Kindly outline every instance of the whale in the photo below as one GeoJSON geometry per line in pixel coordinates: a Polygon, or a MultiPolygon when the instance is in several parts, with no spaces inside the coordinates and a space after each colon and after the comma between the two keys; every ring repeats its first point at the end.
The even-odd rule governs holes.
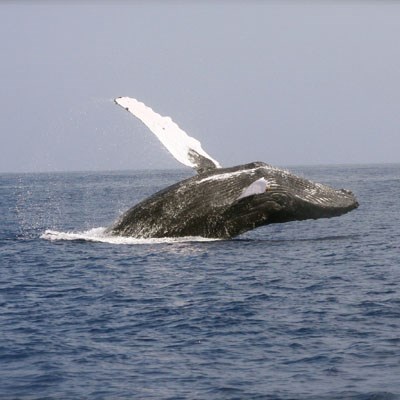
{"type": "Polygon", "coordinates": [[[195,175],[159,191],[132,207],[120,216],[117,221],[108,228],[109,234],[139,238],[187,237],[192,236],[220,239],[228,239],[264,225],[313,219],[337,217],[357,208],[359,204],[354,194],[347,189],[338,189],[300,177],[286,170],[259,161],[237,166],[225,168],[203,150],[200,142],[186,133],[169,117],[163,117],[138,100],[128,97],[118,97],[115,102],[144,123],[178,161],[196,171],[195,175]]]}

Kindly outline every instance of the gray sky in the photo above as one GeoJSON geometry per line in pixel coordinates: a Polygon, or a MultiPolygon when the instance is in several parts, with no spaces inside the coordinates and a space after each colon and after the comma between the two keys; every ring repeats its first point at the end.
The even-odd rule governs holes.
{"type": "Polygon", "coordinates": [[[207,152],[225,166],[260,160],[276,165],[400,162],[400,1],[263,1],[202,2],[110,1],[99,2],[0,2],[0,77],[1,81],[0,156],[0,172],[181,168],[180,164],[172,158],[145,126],[112,102],[113,98],[120,96],[136,97],[161,114],[171,116],[186,132],[200,140],[207,152]]]}

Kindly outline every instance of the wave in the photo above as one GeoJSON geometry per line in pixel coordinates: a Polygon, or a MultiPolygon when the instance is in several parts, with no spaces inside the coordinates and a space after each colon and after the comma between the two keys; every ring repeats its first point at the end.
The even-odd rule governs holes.
{"type": "Polygon", "coordinates": [[[195,236],[182,237],[178,238],[138,238],[117,236],[107,233],[107,228],[103,227],[98,227],[85,231],[79,232],[66,232],[51,230],[47,230],[39,237],[43,239],[53,241],[81,241],[98,242],[114,244],[147,244],[170,243],[195,242],[201,242],[214,241],[219,239],[212,239],[195,236]]]}

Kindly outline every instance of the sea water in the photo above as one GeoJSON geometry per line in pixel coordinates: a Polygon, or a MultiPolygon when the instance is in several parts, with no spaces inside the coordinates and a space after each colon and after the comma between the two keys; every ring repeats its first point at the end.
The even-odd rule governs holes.
{"type": "Polygon", "coordinates": [[[190,171],[143,171],[90,173],[0,174],[0,398],[11,399],[343,399],[398,399],[400,392],[400,165],[293,167],[294,172],[315,181],[354,191],[360,203],[359,209],[338,218],[266,226],[231,240],[206,240],[199,238],[148,240],[113,238],[103,232],[123,211],[156,191],[191,175],[190,171]]]}

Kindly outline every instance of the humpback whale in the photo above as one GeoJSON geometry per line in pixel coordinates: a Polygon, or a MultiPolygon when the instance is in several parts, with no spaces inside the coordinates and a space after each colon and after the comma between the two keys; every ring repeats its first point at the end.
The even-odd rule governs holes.
{"type": "Polygon", "coordinates": [[[344,189],[337,190],[325,185],[313,182],[262,162],[256,162],[228,168],[224,168],[203,150],[199,141],[191,137],[168,117],[163,117],[141,102],[129,97],[119,97],[115,102],[142,121],[158,138],[178,161],[196,170],[197,174],[160,191],[134,206],[124,213],[107,231],[112,234],[140,238],[151,238],[196,236],[225,239],[234,237],[252,229],[268,224],[310,219],[328,218],[342,215],[358,207],[358,202],[352,192],[344,189]]]}

